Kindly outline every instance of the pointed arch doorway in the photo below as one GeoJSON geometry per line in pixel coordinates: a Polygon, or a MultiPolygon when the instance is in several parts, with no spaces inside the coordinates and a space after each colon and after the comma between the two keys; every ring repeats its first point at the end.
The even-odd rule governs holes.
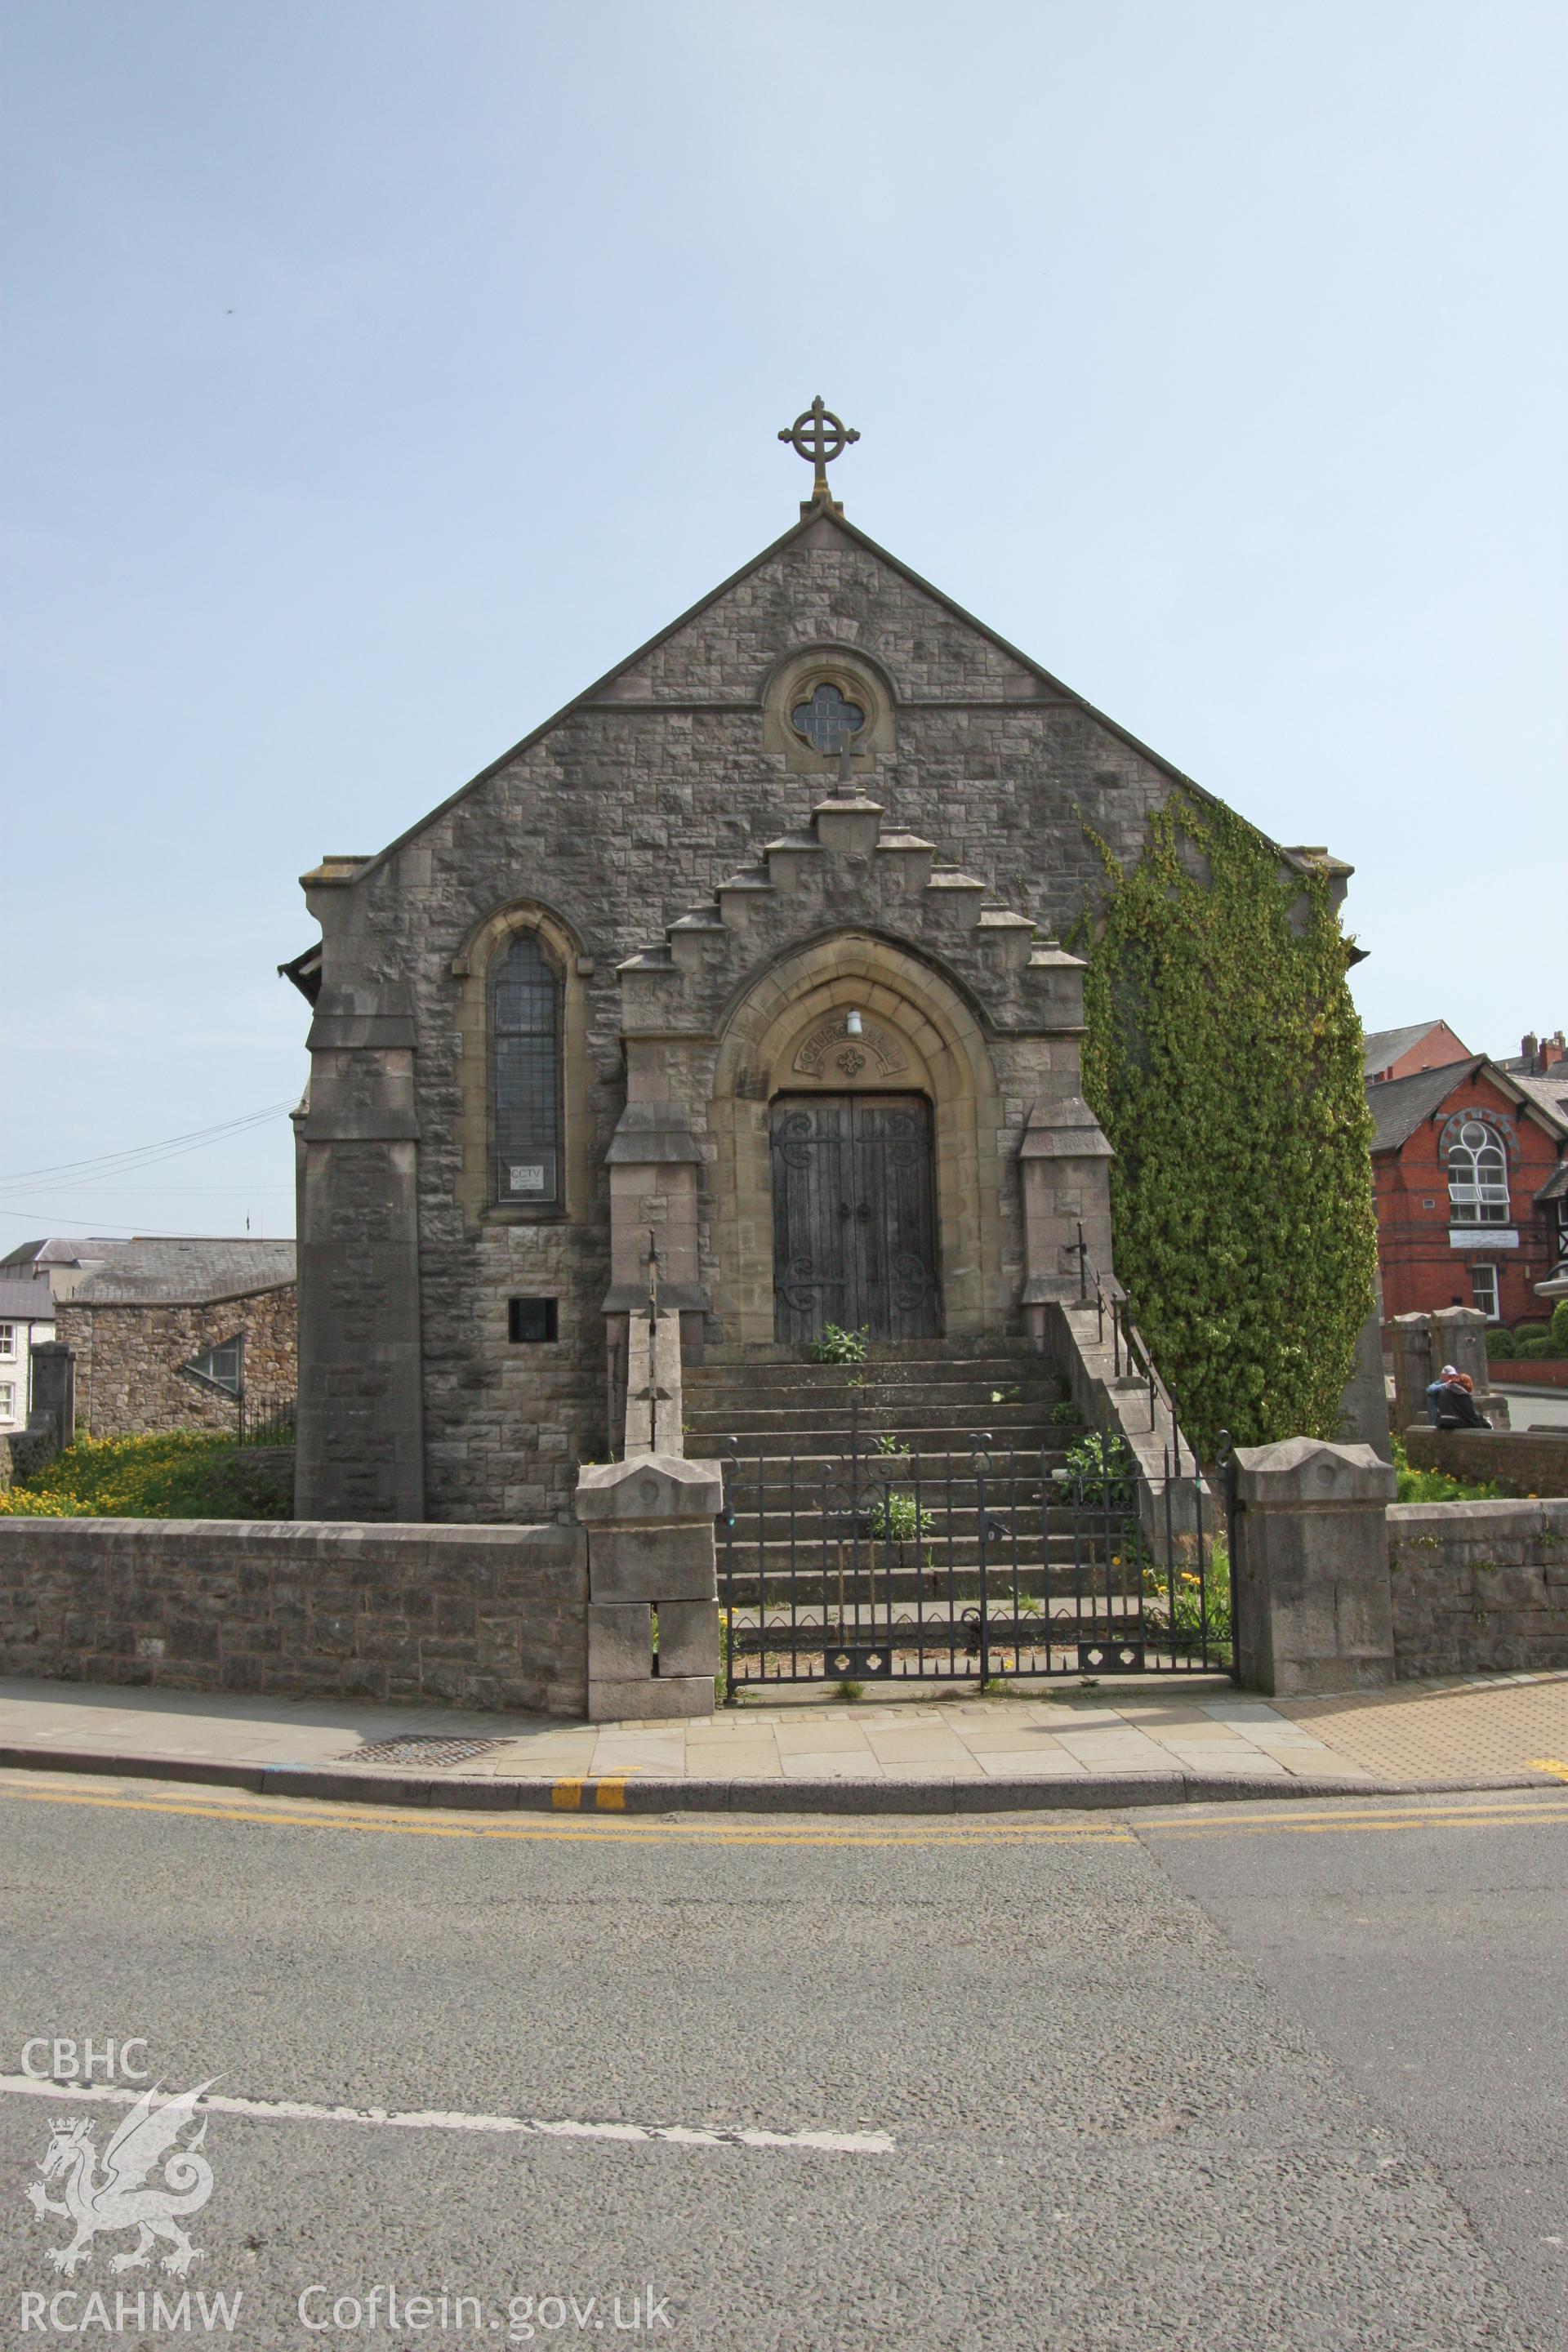
{"type": "MultiPolygon", "coordinates": [[[[826,1321],[853,1328],[853,1292],[839,1292],[840,1306],[810,1303],[798,1278],[784,1282],[774,1249],[779,1225],[775,1176],[796,1181],[804,1171],[778,1168],[773,1148],[774,1121],[795,1108],[839,1105],[837,1141],[842,1171],[847,1099],[909,1111],[913,1098],[923,1124],[924,1198],[914,1247],[931,1276],[916,1307],[898,1286],[877,1316],[910,1337],[965,1338],[1006,1328],[1011,1298],[1006,1224],[1011,1199],[1000,1144],[1007,1124],[995,1071],[978,1016],[933,962],[891,939],[840,930],[816,938],[761,964],[721,1020],[707,1115],[714,1149],[710,1232],[714,1269],[713,1301],[726,1343],[746,1347],[779,1345],[778,1334],[818,1332],[826,1321]],[[797,1299],[787,1325],[780,1319],[781,1287],[797,1299]],[[860,1013],[864,1033],[855,1039],[847,1029],[850,1013],[860,1013]]],[[[858,1192],[834,1196],[851,1206],[862,1228],[858,1192]]],[[[811,1252],[786,1245],[782,1263],[811,1252]]]]}
{"type": "Polygon", "coordinates": [[[830,1325],[863,1333],[870,1342],[893,1343],[936,1336],[942,1327],[931,1106],[924,1094],[811,1093],[778,1095],[771,1107],[775,1340],[789,1346],[810,1344],[830,1325]]]}

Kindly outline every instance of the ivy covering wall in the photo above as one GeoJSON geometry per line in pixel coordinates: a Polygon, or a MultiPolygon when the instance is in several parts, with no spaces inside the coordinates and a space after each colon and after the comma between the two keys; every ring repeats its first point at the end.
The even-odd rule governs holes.
{"type": "Polygon", "coordinates": [[[1087,952],[1084,1092],[1115,1149],[1111,1185],[1117,1272],[1188,1434],[1209,1455],[1223,1427],[1243,1444],[1300,1433],[1335,1438],[1358,1333],[1372,1303],[1376,1244],[1360,1024],[1347,986],[1347,946],[1323,877],[1281,872],[1277,852],[1232,813],[1176,797],[1152,819],[1146,855],[1126,870],[1098,840],[1111,887],[1087,952]]]}

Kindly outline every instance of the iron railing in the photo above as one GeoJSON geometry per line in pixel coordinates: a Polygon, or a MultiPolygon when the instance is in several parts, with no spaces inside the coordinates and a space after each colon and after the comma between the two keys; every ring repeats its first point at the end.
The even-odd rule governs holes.
{"type": "MultiPolygon", "coordinates": [[[[1169,1421],[1172,1460],[1176,1475],[1182,1475],[1183,1450],[1174,1402],[1154,1366],[1152,1356],[1134,1320],[1131,1298],[1114,1276],[1102,1276],[1088,1250],[1081,1223],[1078,1224],[1076,1247],[1079,1274],[1079,1304],[1096,1306],[1100,1345],[1104,1345],[1107,1315],[1110,1321],[1115,1379],[1139,1381],[1147,1391],[1150,1433],[1158,1433],[1158,1408],[1163,1406],[1169,1421]]],[[[1198,1467],[1196,1454],[1192,1452],[1192,1467],[1194,1474],[1198,1467]]]]}
{"type": "Polygon", "coordinates": [[[295,1444],[297,1404],[293,1398],[257,1407],[242,1393],[238,1401],[237,1425],[237,1443],[242,1446],[281,1446],[295,1444]]]}
{"type": "Polygon", "coordinates": [[[1223,1671],[1231,1667],[1229,1545],[1215,1528],[1214,1490],[1196,1465],[1179,1471],[1166,1447],[1162,1475],[1152,1479],[1121,1447],[1102,1456],[1100,1468],[1068,1465],[1058,1448],[998,1449],[984,1432],[967,1446],[925,1453],[866,1444],[853,1395],[841,1454],[748,1449],[726,1440],[724,1503],[719,1532],[730,1695],[764,1682],[851,1682],[1223,1671]]]}

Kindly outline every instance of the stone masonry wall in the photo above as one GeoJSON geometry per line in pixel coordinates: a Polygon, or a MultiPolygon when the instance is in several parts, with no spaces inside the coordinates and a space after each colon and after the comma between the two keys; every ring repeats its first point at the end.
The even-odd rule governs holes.
{"type": "MultiPolygon", "coordinates": [[[[859,784],[887,808],[889,825],[914,829],[1048,932],[1065,932],[1104,878],[1087,824],[1122,858],[1139,855],[1148,815],[1174,789],[1172,774],[875,554],[825,522],[778,551],[650,654],[437,814],[342,894],[341,946],[326,940],[325,984],[406,990],[414,1018],[428,1512],[436,1518],[494,1520],[568,1510],[576,1462],[606,1454],[603,1300],[609,1276],[606,1150],[626,1100],[617,968],[775,836],[805,825],[831,773],[801,773],[764,739],[763,694],[780,656],[826,641],[880,662],[895,686],[896,752],[859,784]],[[572,981],[584,992],[583,1091],[593,1177],[585,1213],[571,1222],[459,1209],[464,1104],[459,1085],[461,983],[450,969],[471,934],[496,908],[521,900],[547,908],[579,942],[572,981]],[[561,1338],[555,1346],[509,1344],[505,1298],[528,1292],[558,1297],[561,1338]]],[[[705,1226],[711,1216],[710,1162],[700,1171],[705,1226]]]]}
{"type": "Polygon", "coordinates": [[[1568,1668],[1568,1499],[1394,1506],[1387,1512],[1397,1675],[1402,1678],[1490,1671],[1552,1671],[1568,1668]]]}
{"type": "Polygon", "coordinates": [[[587,1550],[580,1529],[559,1526],[477,1528],[257,1523],[0,1519],[0,1672],[109,1684],[139,1683],[177,1688],[436,1701],[580,1716],[586,1710],[587,1550]]]}
{"type": "Polygon", "coordinates": [[[1467,1483],[1487,1482],[1500,1486],[1505,1494],[1521,1497],[1568,1496],[1568,1429],[1438,1431],[1429,1426],[1414,1425],[1404,1433],[1407,1458],[1413,1468],[1441,1470],[1467,1483]]]}
{"type": "Polygon", "coordinates": [[[60,1306],[58,1333],[75,1356],[76,1433],[99,1439],[184,1428],[203,1428],[232,1435],[237,1420],[235,1402],[179,1369],[189,1359],[244,1331],[247,1411],[292,1402],[297,1389],[297,1292],[292,1285],[239,1298],[201,1305],[107,1303],[60,1306]]]}

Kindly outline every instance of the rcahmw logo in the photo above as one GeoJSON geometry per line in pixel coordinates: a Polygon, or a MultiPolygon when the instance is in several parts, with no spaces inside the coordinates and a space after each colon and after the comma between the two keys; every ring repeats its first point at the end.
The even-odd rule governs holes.
{"type": "MultiPolygon", "coordinates": [[[[116,2274],[152,2265],[156,2249],[160,2268],[182,2279],[204,2255],[184,2225],[213,2195],[214,2173],[204,2149],[209,2118],[195,2112],[215,2077],[177,2095],[164,2096],[155,2083],[138,2097],[99,2151],[95,2117],[79,2112],[53,2118],[48,2143],[25,2196],[40,2221],[56,2217],[70,2225],[66,2241],[44,2250],[48,2265],[69,2279],[90,2263],[98,2236],[134,2231],[137,2242],[111,2254],[109,2266],[116,2274]]],[[[233,2330],[242,2296],[142,2291],[107,2295],[94,2292],[23,2293],[22,2332],[184,2332],[192,2328],[233,2330]]],[[[22,2071],[34,2079],[88,2085],[74,2095],[112,2100],[113,2090],[97,2090],[91,2080],[100,2066],[112,2084],[116,2076],[115,2046],[38,2039],[25,2045],[22,2071]]],[[[119,2046],[120,2072],[135,2081],[148,2073],[132,2058],[145,2055],[145,2042],[132,2040],[119,2046]]]]}

